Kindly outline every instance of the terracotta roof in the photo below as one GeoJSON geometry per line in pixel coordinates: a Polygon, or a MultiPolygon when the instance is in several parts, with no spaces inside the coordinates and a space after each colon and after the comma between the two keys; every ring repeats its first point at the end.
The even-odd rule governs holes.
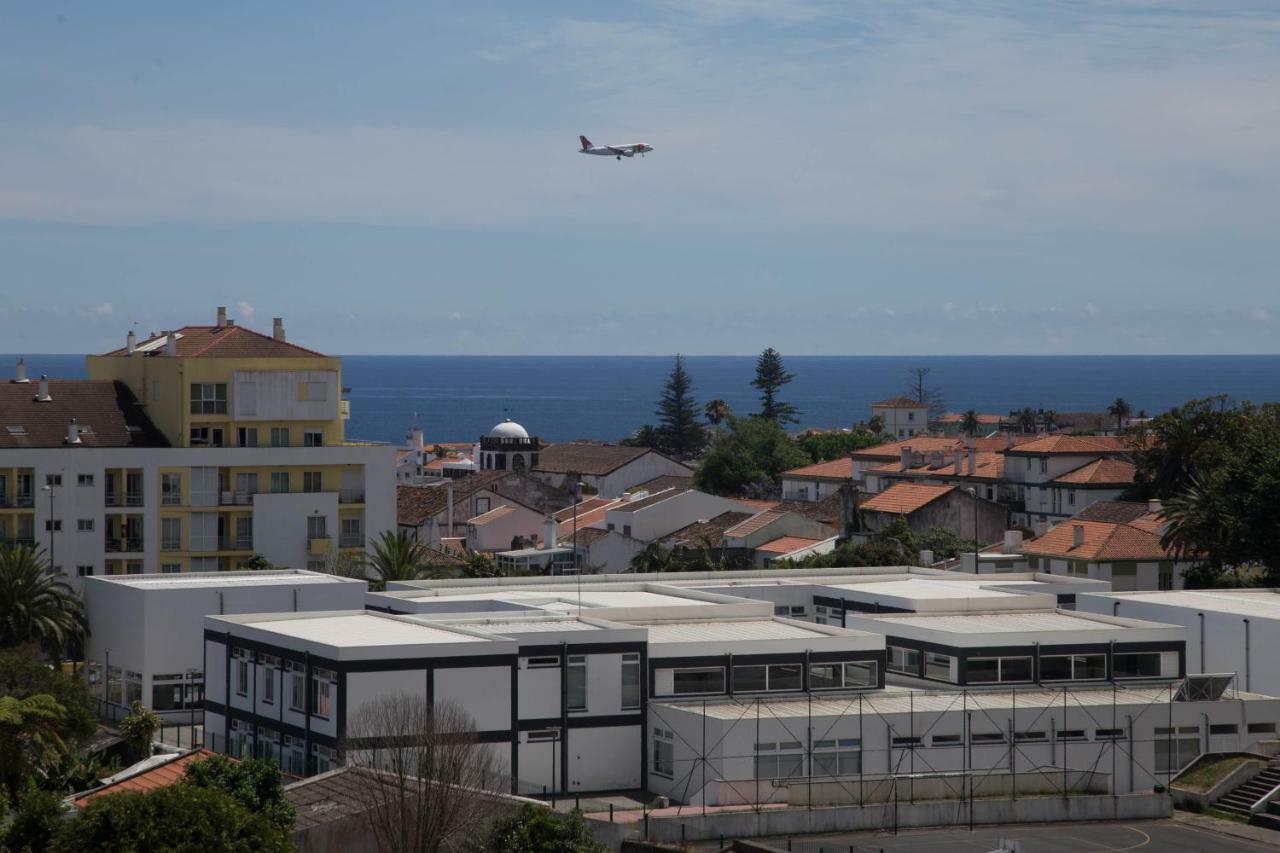
{"type": "Polygon", "coordinates": [[[935,500],[944,496],[956,488],[955,486],[913,483],[897,483],[861,504],[859,508],[863,510],[907,515],[916,511],[935,500]]]}
{"type": "Polygon", "coordinates": [[[1007,450],[1009,454],[1024,455],[1070,454],[1089,454],[1093,453],[1120,454],[1128,452],[1129,448],[1121,437],[1113,436],[1085,436],[1056,434],[1049,436],[1042,436],[1007,450]]]}
{"type": "Polygon", "coordinates": [[[1073,520],[1082,520],[1103,521],[1115,523],[1130,523],[1149,514],[1149,505],[1144,502],[1114,501],[1098,501],[1089,505],[1073,516],[1073,520]]]}
{"type": "MultiPolygon", "coordinates": [[[[869,461],[899,459],[902,447],[927,454],[935,450],[945,453],[966,449],[968,440],[966,437],[952,437],[918,436],[894,441],[850,453],[852,458],[869,461]]],[[[1037,436],[1009,434],[992,437],[974,437],[973,446],[976,451],[1000,452],[1005,450],[1010,441],[1017,446],[1037,440],[1037,436]]]]}
{"type": "Polygon", "coordinates": [[[692,475],[675,475],[667,474],[638,485],[628,490],[632,492],[641,491],[655,492],[673,488],[687,491],[692,486],[692,475]]]}
{"type": "Polygon", "coordinates": [[[1023,553],[1094,561],[1103,560],[1159,560],[1170,559],[1174,556],[1161,546],[1159,533],[1148,525],[1081,520],[1074,518],[1055,526],[1043,536],[1024,543],[1021,549],[1023,553]],[[1080,546],[1073,545],[1076,527],[1083,530],[1083,540],[1080,546]]]}
{"type": "Polygon", "coordinates": [[[186,766],[194,761],[212,757],[215,753],[201,748],[178,756],[172,760],[75,797],[72,802],[78,807],[84,808],[97,797],[129,791],[144,792],[179,783],[185,776],[186,766]]]}
{"type": "Polygon", "coordinates": [[[761,545],[756,546],[755,550],[765,552],[785,555],[816,544],[824,540],[793,536],[784,536],[761,545]]]}
{"type": "Polygon", "coordinates": [[[428,565],[435,566],[466,566],[470,564],[465,558],[450,550],[445,550],[427,545],[423,545],[426,555],[426,561],[428,565]]]}
{"type": "Polygon", "coordinates": [[[468,520],[468,523],[474,525],[483,525],[507,516],[516,511],[516,507],[504,504],[472,518],[468,520]]]}
{"type": "Polygon", "coordinates": [[[849,456],[812,464],[784,471],[781,476],[785,478],[799,479],[797,478],[840,480],[850,480],[853,475],[853,465],[852,460],[849,456]]]}
{"type": "Polygon", "coordinates": [[[969,475],[968,458],[967,454],[962,462],[960,475],[955,474],[954,453],[943,456],[941,467],[931,467],[926,453],[924,462],[920,465],[912,466],[904,471],[900,469],[900,462],[886,462],[868,469],[868,472],[886,476],[898,475],[904,478],[923,477],[931,477],[953,479],[958,477],[966,479],[985,480],[998,480],[1004,477],[1005,457],[1003,453],[993,452],[977,452],[974,456],[974,473],[969,475]]]}
{"type": "Polygon", "coordinates": [[[774,508],[780,505],[783,501],[767,499],[733,498],[734,502],[740,504],[753,508],[757,511],[761,511],[774,508]]]}
{"type": "Polygon", "coordinates": [[[647,454],[656,452],[649,448],[602,444],[553,444],[540,450],[538,463],[533,470],[551,473],[568,473],[599,476],[606,475],[647,454]]]}
{"type": "Polygon", "coordinates": [[[572,521],[575,514],[575,505],[577,508],[576,513],[580,522],[587,513],[618,503],[620,500],[594,496],[582,500],[575,504],[556,511],[553,516],[557,522],[572,521]]]}
{"type": "MultiPolygon", "coordinates": [[[[185,326],[175,331],[177,356],[181,358],[324,358],[324,354],[262,334],[239,325],[216,326],[185,326]]],[[[164,357],[165,345],[161,343],[147,352],[128,355],[127,348],[116,349],[102,355],[109,357],[164,357]]],[[[165,340],[166,335],[162,333],[137,343],[139,348],[165,340]]]]}
{"type": "Polygon", "coordinates": [[[1124,460],[1108,457],[1095,460],[1055,478],[1052,482],[1057,484],[1087,486],[1106,486],[1129,485],[1134,482],[1136,466],[1124,460]]]}
{"type": "Polygon", "coordinates": [[[80,447],[167,447],[169,442],[150,420],[125,383],[106,380],[48,380],[49,400],[41,402],[34,399],[38,391],[38,382],[23,384],[8,382],[0,384],[0,448],[43,448],[64,447],[70,421],[75,418],[80,429],[80,447]]]}
{"type": "Polygon", "coordinates": [[[839,513],[839,493],[833,493],[816,502],[810,501],[787,500],[776,503],[773,508],[780,510],[797,514],[809,519],[834,526],[838,523],[839,513]]]}
{"type": "MultiPolygon", "coordinates": [[[[934,419],[934,423],[943,424],[960,424],[965,418],[965,413],[948,412],[934,419]]],[[[979,424],[998,425],[1004,422],[1005,418],[999,414],[983,413],[975,413],[979,424]]]]}
{"type": "Polygon", "coordinates": [[[524,473],[507,470],[482,470],[433,485],[397,485],[397,520],[399,524],[417,526],[447,510],[449,485],[452,484],[455,504],[468,499],[474,492],[485,489],[495,492],[506,500],[544,514],[559,508],[569,499],[567,494],[524,473]]]}
{"type": "Polygon", "coordinates": [[[904,395],[899,395],[888,399],[872,403],[871,407],[908,408],[927,408],[928,404],[904,395]]]}
{"type": "Polygon", "coordinates": [[[672,533],[664,538],[664,542],[671,546],[702,547],[704,539],[709,541],[713,546],[718,547],[722,544],[726,530],[752,517],[751,513],[737,512],[725,512],[711,519],[693,523],[672,533]]]}
{"type": "MultiPolygon", "coordinates": [[[[577,544],[580,546],[586,545],[588,546],[610,535],[615,531],[610,531],[605,528],[585,528],[579,527],[577,531],[577,544]]],[[[559,544],[571,544],[572,538],[572,533],[570,535],[561,539],[559,544]]]]}
{"type": "Polygon", "coordinates": [[[775,508],[763,511],[754,515],[725,531],[726,536],[741,537],[753,533],[785,515],[787,510],[775,508]]]}

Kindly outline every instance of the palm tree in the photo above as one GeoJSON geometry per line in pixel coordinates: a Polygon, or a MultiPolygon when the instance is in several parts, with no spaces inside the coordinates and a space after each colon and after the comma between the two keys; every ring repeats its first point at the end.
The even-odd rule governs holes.
{"type": "Polygon", "coordinates": [[[88,624],[82,600],[66,580],[53,572],[44,553],[29,546],[0,547],[0,647],[37,643],[51,653],[61,654],[71,643],[81,640],[88,632],[88,624]]]}
{"type": "Polygon", "coordinates": [[[372,552],[367,564],[377,575],[371,582],[371,588],[385,589],[387,582],[416,580],[428,576],[431,553],[426,546],[403,530],[383,531],[372,543],[372,552]]]}
{"type": "Polygon", "coordinates": [[[1124,420],[1128,418],[1132,413],[1131,405],[1122,397],[1118,397],[1107,407],[1107,413],[1116,419],[1116,426],[1117,430],[1122,429],[1124,420]]]}
{"type": "Polygon", "coordinates": [[[646,547],[635,555],[630,562],[631,571],[638,573],[658,573],[670,570],[673,566],[673,561],[670,552],[660,542],[654,541],[649,543],[646,547]]]}
{"type": "Polygon", "coordinates": [[[1059,416],[1056,410],[1051,409],[1043,412],[1042,417],[1044,428],[1046,432],[1053,432],[1059,427],[1059,416]]]}
{"type": "Polygon", "coordinates": [[[1161,545],[1172,552],[1179,560],[1199,560],[1207,566],[1212,579],[1220,578],[1230,558],[1234,539],[1233,519],[1222,489],[1206,487],[1193,474],[1186,489],[1165,501],[1162,515],[1167,525],[1161,537],[1161,545]]]}
{"type": "Polygon", "coordinates": [[[705,417],[707,421],[718,430],[721,423],[731,415],[731,410],[727,402],[722,399],[717,398],[707,402],[704,408],[705,417]]]}
{"type": "Polygon", "coordinates": [[[0,778],[11,803],[16,803],[22,783],[32,768],[50,765],[66,752],[66,746],[58,732],[66,714],[66,709],[49,694],[41,693],[20,699],[13,696],[0,697],[0,778]]]}
{"type": "Polygon", "coordinates": [[[977,412],[973,409],[968,409],[962,416],[960,425],[962,432],[971,437],[975,435],[981,427],[980,421],[977,412]]]}
{"type": "Polygon", "coordinates": [[[1037,428],[1037,416],[1034,410],[1027,406],[1016,413],[1016,420],[1021,431],[1028,434],[1036,433],[1037,428]]]}

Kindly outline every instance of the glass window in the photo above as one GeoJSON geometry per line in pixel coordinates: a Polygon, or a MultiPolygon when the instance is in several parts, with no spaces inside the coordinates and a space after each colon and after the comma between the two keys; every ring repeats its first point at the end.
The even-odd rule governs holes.
{"type": "Polygon", "coordinates": [[[316,471],[307,471],[302,473],[304,478],[303,485],[303,492],[314,493],[322,491],[322,472],[316,471]]]}
{"type": "Polygon", "coordinates": [[[785,741],[778,743],[757,743],[755,751],[755,777],[761,779],[775,779],[796,777],[804,774],[804,757],[801,743],[794,741],[785,741]]]}
{"type": "Polygon", "coordinates": [[[160,573],[181,573],[181,563],[160,563],[160,573]]]}
{"type": "Polygon", "coordinates": [[[276,659],[269,657],[264,657],[260,668],[263,672],[261,700],[265,703],[272,704],[275,700],[276,668],[276,659]]]}
{"type": "Polygon", "coordinates": [[[674,774],[674,736],[671,731],[655,727],[653,743],[653,760],[652,771],[657,775],[671,778],[674,774]]]}
{"type": "Polygon", "coordinates": [[[1160,652],[1150,653],[1127,653],[1114,655],[1113,662],[1115,678],[1152,678],[1161,676],[1160,652]]]}
{"type": "Polygon", "coordinates": [[[216,513],[207,512],[189,514],[189,547],[191,551],[216,551],[218,546],[217,527],[218,517],[216,513]]]}
{"type": "Polygon", "coordinates": [[[271,491],[274,493],[288,493],[290,490],[290,476],[288,471],[282,472],[271,472],[271,491]]]}
{"type": "Polygon", "coordinates": [[[734,666],[733,671],[733,686],[735,692],[762,692],[767,690],[767,682],[766,667],[762,665],[754,665],[750,666],[734,666]]]}
{"type": "Polygon", "coordinates": [[[227,414],[227,387],[225,383],[191,383],[191,414],[227,414]]]}
{"type": "Polygon", "coordinates": [[[323,432],[316,430],[304,430],[304,447],[318,447],[323,446],[323,432]]]}
{"type": "Polygon", "coordinates": [[[673,671],[673,693],[678,694],[721,693],[725,691],[725,673],[723,667],[680,668],[673,671]]]}
{"type": "Polygon", "coordinates": [[[924,657],[925,665],[925,676],[929,678],[946,681],[953,681],[952,669],[951,669],[953,658],[950,656],[932,652],[927,652],[924,657]]]}
{"type": "Polygon", "coordinates": [[[734,667],[733,678],[734,692],[797,691],[802,690],[802,664],[775,664],[773,665],[747,665],[734,667]]]}
{"type": "Polygon", "coordinates": [[[585,656],[569,656],[566,673],[567,683],[567,708],[571,711],[587,711],[587,664],[585,656]]]}
{"type": "Polygon", "coordinates": [[[94,475],[90,473],[91,474],[77,474],[77,485],[82,486],[92,486],[94,483],[94,475]]]}
{"type": "Polygon", "coordinates": [[[1250,734],[1274,734],[1276,731],[1276,724],[1272,722],[1247,723],[1247,732],[1250,734]]]}
{"type": "Polygon", "coordinates": [[[1166,736],[1157,736],[1154,742],[1155,752],[1155,773],[1175,773],[1179,771],[1193,760],[1200,754],[1200,740],[1199,736],[1187,737],[1172,737],[1166,736]]]}
{"type": "Polygon", "coordinates": [[[273,427],[270,429],[271,443],[273,447],[285,447],[289,446],[289,429],[286,427],[273,427]]]}
{"type": "Polygon", "coordinates": [[[94,519],[90,518],[85,519],[78,519],[77,526],[78,531],[85,532],[92,532],[94,529],[94,519]]]}
{"type": "Polygon", "coordinates": [[[1104,679],[1106,675],[1106,661],[1104,653],[1094,655],[1083,655],[1043,656],[1040,662],[1041,679],[1045,681],[1068,680],[1081,680],[1104,679]]]}
{"type": "Polygon", "coordinates": [[[861,772],[861,751],[859,739],[826,739],[813,741],[813,775],[818,776],[841,776],[856,775],[861,772]]]}
{"type": "Polygon", "coordinates": [[[625,710],[638,709],[640,705],[640,655],[637,653],[623,654],[622,660],[621,683],[621,708],[625,710]]]}
{"type": "Polygon", "coordinates": [[[971,684],[1030,681],[1032,676],[1032,659],[1028,657],[1009,657],[1007,658],[971,658],[966,663],[966,680],[971,684]]]}
{"type": "Polygon", "coordinates": [[[313,515],[307,517],[307,528],[308,538],[313,539],[321,539],[327,537],[327,530],[326,517],[322,515],[313,515]]]}
{"type": "Polygon", "coordinates": [[[182,478],[180,473],[161,473],[161,505],[175,506],[182,504],[182,478]]]}
{"type": "Polygon", "coordinates": [[[181,550],[182,544],[182,518],[161,517],[161,549],[170,551],[181,550]]]}
{"type": "Polygon", "coordinates": [[[887,669],[891,671],[914,675],[918,675],[920,666],[920,651],[894,646],[887,646],[887,669]]]}
{"type": "Polygon", "coordinates": [[[303,665],[293,662],[287,663],[289,690],[289,706],[291,710],[300,712],[304,711],[305,693],[305,670],[303,665]]]}
{"type": "Polygon", "coordinates": [[[249,666],[246,660],[241,659],[236,661],[236,693],[245,697],[248,693],[249,666]]]}
{"type": "Polygon", "coordinates": [[[255,427],[241,427],[237,429],[238,441],[239,447],[259,447],[259,442],[258,429],[255,427]]]}
{"type": "Polygon", "coordinates": [[[329,718],[332,714],[332,681],[334,674],[328,670],[316,669],[312,678],[312,714],[324,718],[329,718]]]}

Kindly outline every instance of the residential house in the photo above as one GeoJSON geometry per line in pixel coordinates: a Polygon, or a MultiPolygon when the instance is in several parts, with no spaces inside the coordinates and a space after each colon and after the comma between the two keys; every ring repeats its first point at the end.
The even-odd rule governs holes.
{"type": "Polygon", "coordinates": [[[421,541],[435,544],[444,539],[464,535],[467,522],[503,505],[517,506],[528,511],[520,516],[528,521],[528,528],[520,534],[528,537],[541,536],[545,517],[571,504],[572,497],[526,473],[489,469],[433,485],[397,487],[397,524],[421,541]]]}
{"type": "MultiPolygon", "coordinates": [[[[1055,496],[1070,497],[1064,493],[1072,490],[1068,484],[1055,484],[1057,480],[1070,472],[1075,472],[1100,459],[1124,460],[1131,450],[1122,438],[1113,436],[1052,435],[1039,437],[1006,449],[1005,480],[1020,492],[1022,507],[1014,509],[1015,521],[1031,526],[1038,522],[1046,522],[1076,514],[1055,501],[1055,496]]],[[[1121,466],[1108,466],[1089,473],[1080,473],[1079,478],[1098,477],[1113,489],[1119,484],[1113,482],[1127,470],[1121,466]]]]}
{"type": "Polygon", "coordinates": [[[883,423],[882,430],[884,434],[900,439],[913,437],[919,434],[927,433],[929,409],[928,404],[903,395],[870,404],[872,418],[879,417],[883,423]]]}
{"type": "Polygon", "coordinates": [[[543,446],[532,469],[533,475],[546,483],[562,490],[573,491],[575,481],[583,483],[588,492],[607,497],[618,497],[639,485],[666,475],[691,478],[693,472],[691,468],[652,449],[605,444],[568,443],[543,446]]]}
{"type": "Polygon", "coordinates": [[[899,518],[905,520],[914,534],[924,534],[934,529],[944,529],[964,539],[973,539],[985,543],[1000,541],[1008,525],[1008,509],[1001,504],[970,494],[966,488],[936,483],[904,483],[895,484],[862,502],[858,507],[864,532],[879,533],[899,518]]]}
{"type": "MultiPolygon", "coordinates": [[[[934,418],[931,422],[931,430],[944,436],[959,436],[964,434],[963,425],[965,416],[963,413],[949,412],[934,418]]],[[[978,428],[977,434],[987,436],[1007,428],[1012,424],[1009,419],[998,414],[988,413],[976,413],[978,428]]]]}

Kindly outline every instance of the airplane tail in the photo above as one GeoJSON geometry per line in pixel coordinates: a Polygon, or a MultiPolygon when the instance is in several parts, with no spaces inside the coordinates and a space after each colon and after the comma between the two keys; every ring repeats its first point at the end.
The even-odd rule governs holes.
{"type": "Polygon", "coordinates": [[[592,147],[592,144],[588,138],[580,134],[579,138],[583,149],[588,149],[592,147]]]}

